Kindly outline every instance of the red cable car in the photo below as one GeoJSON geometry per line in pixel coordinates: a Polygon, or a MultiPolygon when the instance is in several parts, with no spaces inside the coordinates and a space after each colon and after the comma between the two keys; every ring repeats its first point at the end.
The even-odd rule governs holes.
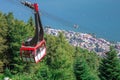
{"type": "Polygon", "coordinates": [[[23,61],[28,62],[33,62],[37,63],[41,61],[41,60],[46,54],[46,49],[45,40],[43,40],[39,43],[34,47],[33,47],[22,45],[20,49],[20,54],[23,61]]]}
{"type": "Polygon", "coordinates": [[[20,55],[23,61],[26,62],[32,62],[35,63],[33,62],[37,63],[41,61],[42,59],[46,54],[46,43],[43,37],[44,36],[44,32],[41,22],[38,9],[38,4],[36,3],[32,4],[29,2],[23,2],[21,3],[28,7],[32,9],[33,11],[34,9],[35,21],[35,34],[33,38],[30,38],[23,43],[20,49],[20,55]]]}

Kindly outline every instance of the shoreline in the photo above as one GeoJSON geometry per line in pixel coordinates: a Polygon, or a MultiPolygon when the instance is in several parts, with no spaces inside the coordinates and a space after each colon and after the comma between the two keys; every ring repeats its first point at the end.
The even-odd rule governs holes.
{"type": "Polygon", "coordinates": [[[50,27],[45,27],[44,30],[46,34],[49,34],[54,36],[58,36],[59,32],[62,32],[64,35],[66,39],[70,44],[74,46],[84,48],[82,49],[87,49],[88,51],[92,51],[97,53],[97,54],[101,56],[106,55],[104,54],[110,50],[110,46],[114,46],[115,48],[118,52],[119,55],[120,53],[120,43],[119,42],[113,43],[110,42],[110,41],[103,39],[105,38],[100,38],[95,35],[93,35],[89,33],[76,32],[74,31],[68,30],[54,29],[50,27]]]}

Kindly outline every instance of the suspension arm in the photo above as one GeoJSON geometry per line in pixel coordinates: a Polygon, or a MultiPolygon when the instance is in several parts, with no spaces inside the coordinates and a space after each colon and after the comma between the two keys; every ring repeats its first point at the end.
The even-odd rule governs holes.
{"type": "Polygon", "coordinates": [[[25,1],[26,2],[21,2],[22,4],[28,7],[33,10],[34,10],[35,26],[35,33],[34,37],[29,39],[25,41],[25,46],[34,46],[38,43],[43,40],[44,31],[43,30],[42,24],[40,18],[38,7],[38,4],[36,3],[33,4],[29,2],[25,1]]]}

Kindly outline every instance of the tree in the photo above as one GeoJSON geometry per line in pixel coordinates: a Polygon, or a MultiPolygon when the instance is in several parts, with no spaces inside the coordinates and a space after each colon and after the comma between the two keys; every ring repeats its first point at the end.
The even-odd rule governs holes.
{"type": "MultiPolygon", "coordinates": [[[[92,68],[91,67],[89,64],[91,64],[91,62],[88,62],[88,60],[87,59],[89,59],[88,54],[89,52],[85,50],[83,50],[77,47],[75,53],[76,53],[76,57],[75,57],[75,63],[74,63],[74,74],[75,74],[76,80],[99,80],[97,73],[96,75],[92,68]],[[84,52],[84,53],[81,53],[81,52],[84,52]],[[85,56],[85,55],[87,55],[85,56]],[[86,56],[87,56],[87,57],[86,56]]],[[[93,65],[94,66],[94,65],[93,65]]]]}
{"type": "Polygon", "coordinates": [[[3,72],[3,67],[5,62],[7,62],[6,56],[5,52],[8,46],[7,46],[6,42],[7,30],[8,30],[7,25],[7,21],[4,15],[0,12],[0,72],[3,72]]]}
{"type": "Polygon", "coordinates": [[[33,27],[34,26],[34,22],[32,17],[30,17],[27,23],[29,23],[27,24],[33,27]]]}
{"type": "Polygon", "coordinates": [[[101,80],[120,80],[120,60],[118,59],[116,50],[112,47],[111,47],[109,52],[106,53],[106,57],[102,59],[102,61],[100,65],[99,72],[100,70],[100,76],[101,80]]]}
{"type": "Polygon", "coordinates": [[[6,67],[4,74],[5,76],[9,77],[13,76],[12,75],[9,69],[7,68],[6,67]]]}
{"type": "Polygon", "coordinates": [[[60,79],[65,80],[74,80],[73,69],[73,58],[74,48],[68,44],[67,40],[66,42],[64,35],[63,37],[63,34],[59,33],[61,34],[57,37],[55,37],[48,35],[46,35],[47,49],[46,64],[46,66],[47,64],[51,73],[51,75],[50,79],[53,80],[62,80],[60,79]]]}
{"type": "Polygon", "coordinates": [[[6,53],[7,59],[9,63],[6,67],[9,67],[11,69],[12,73],[15,73],[22,72],[22,71],[26,65],[25,63],[24,65],[20,58],[20,50],[19,52],[22,42],[23,42],[29,37],[33,34],[33,30],[32,30],[33,28],[29,23],[27,24],[22,21],[20,21],[16,19],[14,19],[14,17],[12,13],[8,13],[6,16],[7,21],[8,25],[7,40],[8,49],[7,49],[6,53]]]}

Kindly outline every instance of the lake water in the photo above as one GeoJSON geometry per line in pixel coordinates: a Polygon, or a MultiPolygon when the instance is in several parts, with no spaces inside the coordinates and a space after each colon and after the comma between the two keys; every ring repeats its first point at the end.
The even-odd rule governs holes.
{"type": "MultiPolygon", "coordinates": [[[[41,13],[41,17],[43,25],[49,25],[53,27],[54,28],[61,29],[78,31],[79,32],[83,32],[92,33],[96,34],[97,37],[101,37],[111,41],[120,41],[120,4],[120,0],[50,0],[52,1],[44,0],[40,0],[42,1],[36,0],[28,0],[30,1],[39,3],[40,11],[42,11],[42,10],[47,12],[52,15],[49,15],[45,16],[44,12],[43,14],[41,13]],[[73,26],[74,24],[78,24],[79,25],[79,29],[74,29],[73,26]],[[53,18],[55,19],[53,20],[51,20],[50,17],[53,18]],[[59,17],[61,18],[58,18],[59,17]]],[[[33,13],[30,9],[26,8],[19,3],[15,0],[10,1],[8,0],[2,0],[0,3],[0,11],[7,13],[12,11],[15,16],[15,18],[17,18],[21,20],[27,21],[29,17],[33,15],[33,13]]]]}
{"type": "Polygon", "coordinates": [[[68,4],[65,0],[63,4],[61,1],[60,5],[62,4],[62,10],[61,8],[59,5],[53,9],[54,11],[52,12],[48,10],[48,12],[49,12],[55,15],[59,16],[65,20],[69,20],[68,21],[70,24],[67,25],[71,25],[71,27],[71,28],[63,25],[61,27],[59,23],[53,21],[53,22],[43,17],[43,22],[44,22],[51,25],[56,28],[59,28],[68,30],[72,30],[80,32],[95,33],[97,37],[101,37],[111,41],[120,41],[120,0],[73,0],[75,1],[71,0],[68,4]],[[77,24],[79,25],[79,29],[76,29],[72,28],[72,24],[77,24]],[[66,4],[68,5],[65,5],[66,4]],[[52,24],[53,23],[55,24],[52,24]]]}

